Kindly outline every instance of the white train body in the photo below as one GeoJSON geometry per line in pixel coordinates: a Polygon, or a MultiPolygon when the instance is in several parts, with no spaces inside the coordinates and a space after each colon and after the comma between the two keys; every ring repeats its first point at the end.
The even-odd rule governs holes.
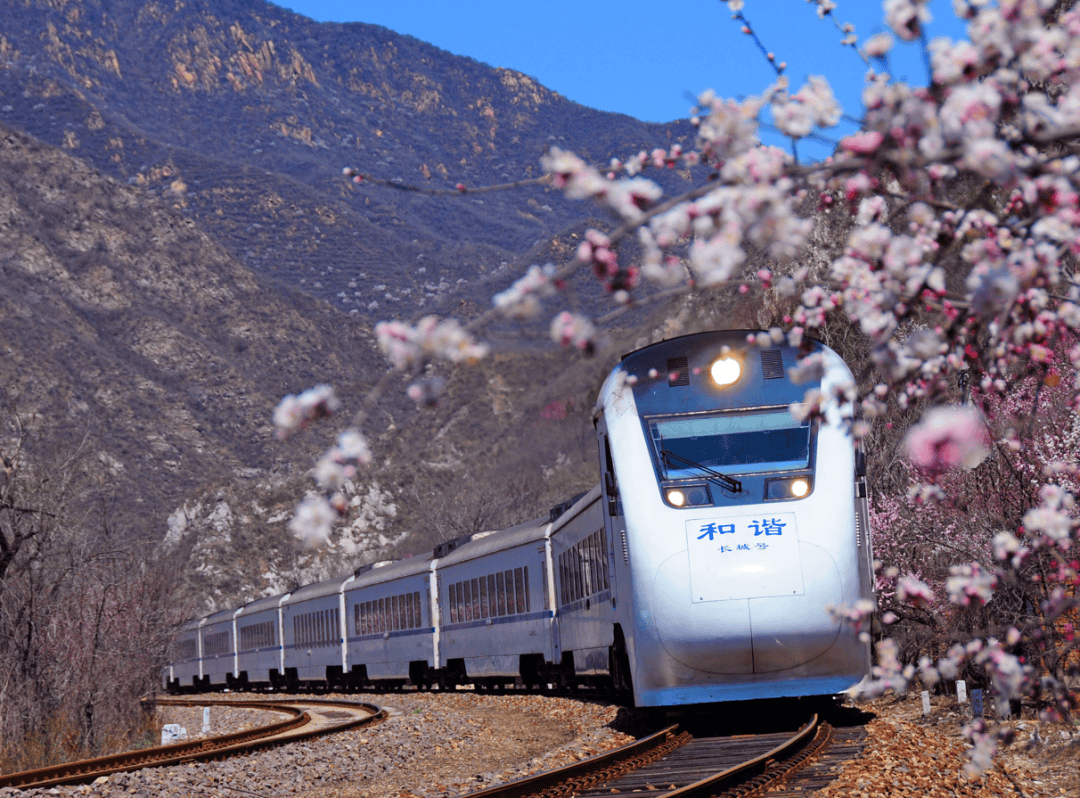
{"type": "Polygon", "coordinates": [[[833,695],[855,684],[870,672],[869,647],[828,610],[873,598],[864,472],[840,408],[827,404],[824,415],[799,422],[788,409],[813,388],[829,394],[852,378],[841,358],[820,343],[807,340],[800,351],[785,345],[756,347],[745,332],[715,332],[668,340],[627,355],[603,385],[595,414],[601,469],[601,484],[542,519],[441,544],[431,555],[361,569],[351,576],[308,586],[187,624],[178,639],[175,660],[162,675],[169,689],[315,684],[346,688],[474,684],[483,689],[511,684],[606,688],[630,695],[637,706],[666,706],[766,698],[833,695]],[[787,372],[807,353],[821,360],[818,377],[795,385],[787,372]],[[232,652],[218,651],[226,639],[232,652]]]}
{"type": "Polygon", "coordinates": [[[285,671],[283,649],[281,606],[291,594],[281,594],[260,599],[242,607],[236,615],[237,662],[234,679],[241,688],[251,685],[267,686],[279,684],[285,671]]]}
{"type": "Polygon", "coordinates": [[[865,526],[857,523],[856,503],[865,503],[865,488],[857,484],[854,444],[835,404],[820,421],[796,422],[787,408],[814,387],[827,392],[852,378],[840,357],[816,341],[806,347],[822,357],[824,373],[819,383],[793,384],[785,371],[796,365],[800,353],[789,346],[747,347],[745,333],[709,333],[669,340],[627,356],[602,387],[597,421],[610,532],[623,544],[614,566],[619,593],[614,622],[624,629],[636,704],[650,706],[836,693],[858,682],[869,671],[869,650],[827,610],[871,597],[871,562],[865,526]],[[730,385],[717,385],[710,372],[721,358],[738,363],[739,375],[730,385]],[[678,490],[685,501],[678,507],[664,497],[678,490]],[[729,488],[714,473],[735,480],[729,488]]]}
{"type": "Polygon", "coordinates": [[[351,683],[359,685],[389,681],[403,684],[410,679],[419,685],[431,684],[438,666],[432,593],[432,557],[416,557],[375,567],[365,567],[345,584],[346,656],[351,683]]]}

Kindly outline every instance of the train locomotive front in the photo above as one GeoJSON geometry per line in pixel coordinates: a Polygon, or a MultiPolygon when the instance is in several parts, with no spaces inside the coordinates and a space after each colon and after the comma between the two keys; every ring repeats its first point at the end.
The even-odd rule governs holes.
{"type": "Polygon", "coordinates": [[[829,393],[852,375],[838,355],[820,342],[805,340],[799,350],[786,344],[755,345],[745,330],[693,334],[666,341],[627,355],[604,383],[597,409],[605,520],[613,545],[618,603],[614,610],[636,706],[656,706],[835,694],[858,683],[870,670],[869,647],[828,610],[872,598],[872,563],[866,520],[866,487],[861,462],[837,404],[827,405],[823,417],[797,420],[788,409],[813,388],[829,393]],[[818,356],[822,368],[798,385],[787,373],[806,354],[818,356]]]}

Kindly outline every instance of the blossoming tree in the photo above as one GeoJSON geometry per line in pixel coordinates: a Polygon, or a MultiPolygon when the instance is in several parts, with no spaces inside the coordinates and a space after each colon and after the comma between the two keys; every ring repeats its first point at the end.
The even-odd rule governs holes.
{"type": "MultiPolygon", "coordinates": [[[[872,692],[946,678],[969,665],[984,669],[1000,702],[1038,688],[1049,717],[1073,709],[1063,672],[1016,652],[1037,651],[1049,628],[1076,605],[1065,585],[1076,578],[1075,449],[1036,443],[1030,428],[986,425],[984,413],[1051,376],[1054,350],[1066,349],[1061,410],[1070,427],[1079,378],[1080,349],[1070,342],[1080,326],[1080,288],[1073,275],[1080,246],[1080,12],[1061,0],[954,0],[953,9],[967,23],[968,41],[924,40],[929,11],[926,0],[885,0],[885,21],[891,32],[862,41],[843,24],[844,44],[857,48],[868,65],[859,132],[841,138],[831,158],[800,164],[791,152],[760,143],[763,116],[793,143],[838,124],[843,113],[826,79],[814,76],[795,90],[778,61],[762,46],[778,77],[761,94],[734,101],[706,92],[697,99],[695,145],[635,153],[600,167],[554,147],[542,158],[545,178],[572,198],[595,202],[612,214],[610,226],[589,230],[570,262],[531,267],[484,313],[468,321],[437,317],[380,323],[375,334],[394,371],[416,375],[409,395],[431,402],[440,384],[422,375],[430,362],[470,363],[488,354],[480,334],[494,319],[532,317],[549,310],[553,340],[587,353],[598,347],[604,328],[628,308],[690,292],[715,295],[734,291],[764,307],[787,308],[760,343],[786,338],[791,345],[840,325],[857,332],[868,356],[857,362],[857,380],[828,395],[812,392],[791,413],[806,418],[838,403],[860,441],[907,413],[922,415],[905,437],[914,496],[927,504],[949,500],[1010,468],[1024,472],[1036,490],[1012,511],[939,527],[936,569],[952,558],[952,569],[938,586],[923,581],[912,563],[899,563],[883,594],[898,607],[989,605],[1032,575],[1023,571],[1037,559],[1058,581],[1038,594],[1037,621],[972,628],[940,657],[903,663],[895,640],[880,640],[872,692]],[[598,280],[611,294],[612,312],[596,319],[556,308],[565,286],[578,279],[598,280]],[[887,57],[896,40],[923,42],[929,74],[924,87],[899,82],[887,73],[887,57]],[[669,197],[649,173],[675,166],[700,177],[691,189],[669,197]],[[963,403],[956,385],[968,380],[980,400],[963,403]],[[821,236],[822,229],[843,217],[841,236],[821,236]],[[1042,454],[1034,460],[1006,456],[1035,447],[1042,454]],[[630,240],[640,255],[632,261],[622,251],[630,240]]],[[[311,540],[326,539],[342,501],[337,488],[369,460],[362,409],[315,469],[320,491],[303,502],[293,528],[311,540]]],[[[329,387],[284,400],[274,419],[283,436],[334,410],[338,401],[329,387]]],[[[983,727],[972,727],[976,768],[984,765],[993,740],[983,727]]],[[[864,635],[873,607],[838,608],[864,635]]],[[[726,1],[745,34],[756,37],[742,0],[726,1]]],[[[833,0],[812,0],[823,18],[837,14],[833,0]]],[[[1027,413],[1041,411],[1037,391],[1027,404],[1027,413]]],[[[446,193],[469,193],[461,184],[446,193]]],[[[348,169],[354,180],[372,179],[348,169]]]]}

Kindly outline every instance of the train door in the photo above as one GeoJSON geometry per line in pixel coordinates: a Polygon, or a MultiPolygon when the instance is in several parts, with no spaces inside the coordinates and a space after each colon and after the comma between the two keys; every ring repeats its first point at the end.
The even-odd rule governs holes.
{"type": "Polygon", "coordinates": [[[614,643],[609,652],[609,669],[615,691],[633,696],[631,658],[628,643],[633,646],[632,634],[628,642],[624,627],[630,607],[629,590],[625,596],[619,592],[620,572],[626,577],[621,583],[629,586],[629,551],[618,480],[610,447],[605,420],[602,414],[594,419],[598,436],[604,525],[606,544],[604,555],[607,559],[612,610],[614,621],[614,643]]]}
{"type": "Polygon", "coordinates": [[[614,466],[604,418],[600,416],[596,421],[600,462],[602,496],[604,504],[603,514],[607,543],[606,551],[611,579],[611,592],[614,608],[618,610],[616,598],[618,594],[616,581],[619,570],[617,560],[622,559],[624,566],[629,564],[629,554],[625,533],[625,523],[618,481],[614,466]]]}

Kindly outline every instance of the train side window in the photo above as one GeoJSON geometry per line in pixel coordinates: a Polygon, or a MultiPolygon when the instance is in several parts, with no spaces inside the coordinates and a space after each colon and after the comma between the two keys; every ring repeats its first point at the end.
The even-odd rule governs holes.
{"type": "Polygon", "coordinates": [[[457,618],[458,622],[464,622],[464,609],[463,586],[461,582],[455,584],[454,601],[456,602],[457,610],[457,618]]]}
{"type": "Polygon", "coordinates": [[[528,569],[526,565],[522,570],[523,572],[523,590],[525,601],[525,612],[529,612],[531,610],[529,588],[528,569]]]}
{"type": "Polygon", "coordinates": [[[495,575],[496,583],[497,604],[498,614],[500,617],[506,615],[506,597],[504,577],[504,573],[500,572],[495,575]]]}
{"type": "Polygon", "coordinates": [[[465,616],[465,621],[471,621],[473,617],[472,610],[472,603],[471,582],[468,580],[464,580],[462,584],[463,584],[465,616]]]}
{"type": "Polygon", "coordinates": [[[515,583],[516,613],[520,614],[524,612],[524,587],[521,567],[514,570],[515,583]]]}
{"type": "Polygon", "coordinates": [[[331,645],[336,644],[340,642],[340,638],[338,636],[340,633],[341,625],[340,608],[335,608],[332,613],[333,617],[333,632],[331,636],[331,645]]]}
{"type": "Polygon", "coordinates": [[[600,541],[600,558],[603,582],[603,589],[610,589],[610,577],[608,569],[608,561],[607,557],[608,551],[608,545],[606,533],[606,529],[602,527],[599,531],[600,541]]]}
{"type": "Polygon", "coordinates": [[[486,577],[487,583],[487,590],[489,606],[489,617],[497,617],[497,597],[495,583],[495,578],[494,574],[490,574],[486,577]]]}
{"type": "Polygon", "coordinates": [[[479,580],[479,601],[480,617],[484,619],[489,618],[489,610],[488,599],[487,582],[486,577],[481,577],[479,580]]]}
{"type": "Polygon", "coordinates": [[[586,544],[588,553],[588,568],[587,572],[589,587],[587,595],[592,595],[599,592],[597,574],[596,570],[597,560],[594,536],[590,535],[586,540],[586,544]]]}
{"type": "Polygon", "coordinates": [[[398,597],[398,628],[403,630],[409,628],[408,622],[407,597],[406,593],[398,597]]]}

